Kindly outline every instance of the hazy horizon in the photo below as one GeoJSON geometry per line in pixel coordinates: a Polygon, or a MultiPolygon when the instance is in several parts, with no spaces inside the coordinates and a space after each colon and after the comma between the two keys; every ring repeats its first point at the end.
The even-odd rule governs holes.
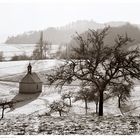
{"type": "Polygon", "coordinates": [[[137,1],[139,0],[125,0],[122,2],[119,0],[114,1],[108,0],[74,0],[41,0],[37,0],[33,2],[32,0],[26,0],[19,2],[17,0],[13,0],[13,3],[9,0],[0,0],[0,16],[1,20],[0,25],[0,42],[4,42],[7,37],[10,36],[20,34],[24,32],[35,30],[40,30],[45,29],[49,27],[58,27],[63,26],[72,22],[74,22],[78,20],[92,20],[98,23],[104,23],[112,21],[124,21],[136,24],[140,24],[140,10],[139,5],[140,7],[140,2],[137,1]]]}

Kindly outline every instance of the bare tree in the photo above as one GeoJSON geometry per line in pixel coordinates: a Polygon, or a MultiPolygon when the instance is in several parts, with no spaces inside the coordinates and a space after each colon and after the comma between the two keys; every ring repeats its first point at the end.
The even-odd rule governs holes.
{"type": "Polygon", "coordinates": [[[95,102],[96,110],[96,115],[98,113],[98,109],[99,99],[99,93],[97,89],[95,87],[91,86],[90,89],[91,95],[90,93],[91,97],[90,96],[89,101],[94,101],[95,102]]]}
{"type": "Polygon", "coordinates": [[[71,108],[72,104],[72,99],[71,99],[73,96],[73,92],[67,92],[69,93],[65,93],[61,96],[62,100],[69,99],[69,105],[71,108]]]}
{"type": "Polygon", "coordinates": [[[63,87],[63,85],[68,84],[72,84],[72,82],[76,80],[78,81],[82,81],[86,82],[89,86],[91,85],[95,86],[98,90],[99,96],[99,116],[103,116],[103,109],[104,95],[108,88],[113,88],[114,86],[126,83],[127,84],[132,84],[134,81],[134,79],[140,79],[140,65],[139,60],[140,56],[140,52],[138,48],[132,49],[127,49],[126,46],[129,42],[132,42],[132,38],[131,40],[126,34],[123,36],[118,35],[114,41],[114,45],[110,46],[105,44],[104,40],[108,33],[109,27],[103,28],[105,29],[94,31],[96,30],[91,30],[86,34],[86,38],[78,34],[77,35],[76,39],[79,46],[73,49],[75,53],[79,57],[76,59],[72,59],[66,60],[66,62],[56,69],[55,69],[53,73],[47,75],[48,81],[52,84],[54,83],[63,87]]]}
{"type": "Polygon", "coordinates": [[[85,112],[87,115],[88,105],[88,99],[90,98],[90,94],[89,89],[85,87],[81,87],[81,88],[77,94],[76,98],[75,96],[75,101],[82,100],[85,102],[85,112]]]}
{"type": "Polygon", "coordinates": [[[131,89],[132,85],[128,84],[129,85],[123,84],[121,84],[113,87],[113,91],[112,91],[115,97],[116,95],[118,98],[118,108],[119,108],[123,107],[121,106],[121,102],[124,103],[126,102],[124,101],[128,101],[127,100],[130,96],[131,89]]]}
{"type": "Polygon", "coordinates": [[[65,101],[54,101],[50,104],[49,108],[50,106],[50,110],[49,113],[55,112],[59,112],[59,115],[62,116],[62,112],[67,113],[68,109],[67,111],[67,107],[70,107],[65,103],[63,102],[65,101]]]}
{"type": "MultiPolygon", "coordinates": [[[[76,96],[75,97],[75,101],[79,100],[83,100],[85,103],[85,110],[87,115],[88,103],[89,102],[95,102],[96,110],[95,110],[97,115],[98,111],[98,107],[99,101],[99,94],[97,88],[93,86],[86,86],[86,83],[82,83],[80,87],[80,89],[76,96]]],[[[106,93],[105,95],[107,96],[104,96],[104,100],[110,99],[109,98],[109,97],[106,93]]]]}
{"type": "Polygon", "coordinates": [[[8,99],[1,99],[0,102],[0,106],[2,110],[1,120],[3,117],[4,119],[4,113],[5,109],[10,108],[12,108],[13,104],[12,102],[7,100],[8,99]]]}

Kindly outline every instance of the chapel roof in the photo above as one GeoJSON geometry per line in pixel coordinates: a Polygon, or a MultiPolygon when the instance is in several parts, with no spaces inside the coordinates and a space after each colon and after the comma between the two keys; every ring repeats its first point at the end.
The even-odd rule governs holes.
{"type": "Polygon", "coordinates": [[[29,74],[31,73],[28,73],[24,76],[26,77],[23,77],[20,83],[41,83],[42,82],[38,76],[34,71],[33,73],[29,74]]]}
{"type": "Polygon", "coordinates": [[[27,68],[27,73],[22,79],[20,82],[21,83],[42,83],[42,82],[39,77],[35,72],[32,72],[32,67],[30,63],[29,64],[27,68]]]}

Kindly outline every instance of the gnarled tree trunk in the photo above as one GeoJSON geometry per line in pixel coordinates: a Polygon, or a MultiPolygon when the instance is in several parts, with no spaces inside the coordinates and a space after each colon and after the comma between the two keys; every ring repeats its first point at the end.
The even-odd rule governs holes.
{"type": "Polygon", "coordinates": [[[121,97],[118,97],[118,108],[121,108],[121,97]]]}
{"type": "Polygon", "coordinates": [[[100,91],[99,96],[100,94],[99,105],[99,116],[103,116],[103,91],[100,91]]]}
{"type": "Polygon", "coordinates": [[[98,112],[98,102],[94,103],[96,104],[96,115],[98,112]]]}
{"type": "Polygon", "coordinates": [[[4,116],[4,114],[5,106],[3,104],[2,109],[2,113],[1,120],[4,116]]]}

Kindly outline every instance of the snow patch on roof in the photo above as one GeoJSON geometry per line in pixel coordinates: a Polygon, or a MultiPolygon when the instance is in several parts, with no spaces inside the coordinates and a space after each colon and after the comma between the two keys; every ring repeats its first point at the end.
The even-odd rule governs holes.
{"type": "Polygon", "coordinates": [[[20,83],[40,83],[41,81],[37,74],[34,72],[30,74],[28,72],[23,79],[22,79],[20,83]]]}

